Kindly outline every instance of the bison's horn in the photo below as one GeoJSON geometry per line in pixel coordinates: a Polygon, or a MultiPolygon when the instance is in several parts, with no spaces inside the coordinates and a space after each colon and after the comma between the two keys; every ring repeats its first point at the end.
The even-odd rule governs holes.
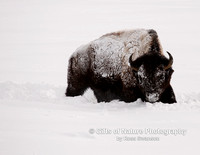
{"type": "Polygon", "coordinates": [[[171,67],[173,63],[173,59],[172,55],[168,52],[167,52],[169,56],[169,61],[168,65],[166,65],[164,69],[166,70],[170,68],[171,67]]]}
{"type": "Polygon", "coordinates": [[[129,58],[129,62],[130,64],[132,69],[137,72],[138,70],[139,69],[135,66],[134,65],[134,61],[132,61],[132,59],[133,53],[129,58]]]}

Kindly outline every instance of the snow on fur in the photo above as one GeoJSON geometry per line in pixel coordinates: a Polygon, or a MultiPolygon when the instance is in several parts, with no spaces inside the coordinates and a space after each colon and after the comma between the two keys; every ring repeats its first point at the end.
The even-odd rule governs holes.
{"type": "Polygon", "coordinates": [[[120,75],[125,77],[121,79],[126,79],[128,75],[127,76],[123,75],[123,71],[127,71],[130,67],[128,62],[130,55],[134,53],[133,58],[131,59],[135,60],[136,59],[143,54],[148,52],[150,46],[149,45],[151,41],[151,38],[147,30],[141,29],[137,29],[139,30],[124,31],[116,33],[111,33],[103,36],[99,39],[96,40],[92,42],[91,47],[94,48],[95,54],[94,67],[95,65],[94,71],[98,74],[102,75],[104,77],[108,76],[109,77],[122,74],[120,75]]]}
{"type": "Polygon", "coordinates": [[[90,58],[92,63],[91,66],[94,73],[103,77],[117,78],[119,75],[123,82],[126,87],[131,87],[136,82],[129,83],[130,79],[134,79],[129,62],[129,58],[131,54],[133,54],[132,59],[133,60],[137,59],[140,56],[148,52],[152,39],[147,30],[143,29],[137,29],[135,30],[123,31],[112,33],[107,34],[93,41],[86,45],[80,47],[73,53],[72,57],[76,58],[78,65],[71,66],[75,68],[79,67],[82,72],[86,72],[89,64],[89,60],[90,58]],[[87,52],[88,48],[92,48],[94,53],[90,53],[89,57],[87,52]]]}

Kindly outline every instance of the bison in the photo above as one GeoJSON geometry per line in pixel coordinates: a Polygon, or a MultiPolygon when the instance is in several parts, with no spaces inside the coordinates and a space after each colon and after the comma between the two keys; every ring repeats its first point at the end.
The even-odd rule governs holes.
{"type": "Polygon", "coordinates": [[[80,47],[75,51],[69,60],[68,71],[68,86],[66,90],[66,96],[75,96],[82,95],[87,88],[91,88],[96,96],[98,102],[108,102],[115,99],[127,102],[132,102],[140,98],[144,101],[154,103],[154,102],[175,103],[176,101],[175,95],[170,84],[171,76],[174,71],[172,68],[173,60],[172,56],[168,51],[169,59],[165,57],[157,34],[155,30],[137,29],[135,30],[123,31],[111,33],[104,35],[98,39],[80,47]]]}

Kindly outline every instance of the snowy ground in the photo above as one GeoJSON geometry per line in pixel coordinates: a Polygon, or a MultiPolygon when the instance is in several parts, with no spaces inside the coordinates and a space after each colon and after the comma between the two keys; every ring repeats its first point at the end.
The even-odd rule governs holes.
{"type": "Polygon", "coordinates": [[[200,2],[196,0],[133,0],[98,0],[94,1],[90,0],[83,1],[77,0],[55,0],[50,1],[44,0],[25,1],[1,0],[0,5],[0,75],[0,155],[23,155],[88,154],[167,154],[199,154],[200,124],[200,69],[199,52],[200,24],[199,20],[200,14],[200,2]],[[66,86],[67,62],[70,56],[77,47],[99,37],[103,34],[113,31],[134,28],[152,28],[157,31],[165,51],[170,51],[174,57],[174,71],[172,82],[177,98],[178,103],[173,105],[143,103],[139,100],[133,103],[127,104],[123,102],[115,101],[108,103],[97,103],[92,91],[88,90],[85,95],[73,98],[66,98],[64,94],[66,86]],[[155,132],[147,132],[149,129],[155,132]]]}

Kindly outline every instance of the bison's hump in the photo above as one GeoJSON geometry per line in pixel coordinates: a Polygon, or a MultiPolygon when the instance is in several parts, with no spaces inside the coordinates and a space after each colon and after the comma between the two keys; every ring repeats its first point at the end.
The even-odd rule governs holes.
{"type": "Polygon", "coordinates": [[[126,69],[127,71],[130,66],[128,61],[131,54],[134,53],[134,58],[132,59],[135,59],[144,54],[148,52],[150,43],[151,41],[151,37],[148,32],[147,30],[141,29],[137,29],[139,30],[123,31],[122,31],[105,35],[98,39],[92,42],[91,45],[95,52],[95,57],[93,61],[92,60],[94,69],[93,67],[95,73],[103,76],[104,77],[113,76],[111,77],[121,75],[126,69]]]}

